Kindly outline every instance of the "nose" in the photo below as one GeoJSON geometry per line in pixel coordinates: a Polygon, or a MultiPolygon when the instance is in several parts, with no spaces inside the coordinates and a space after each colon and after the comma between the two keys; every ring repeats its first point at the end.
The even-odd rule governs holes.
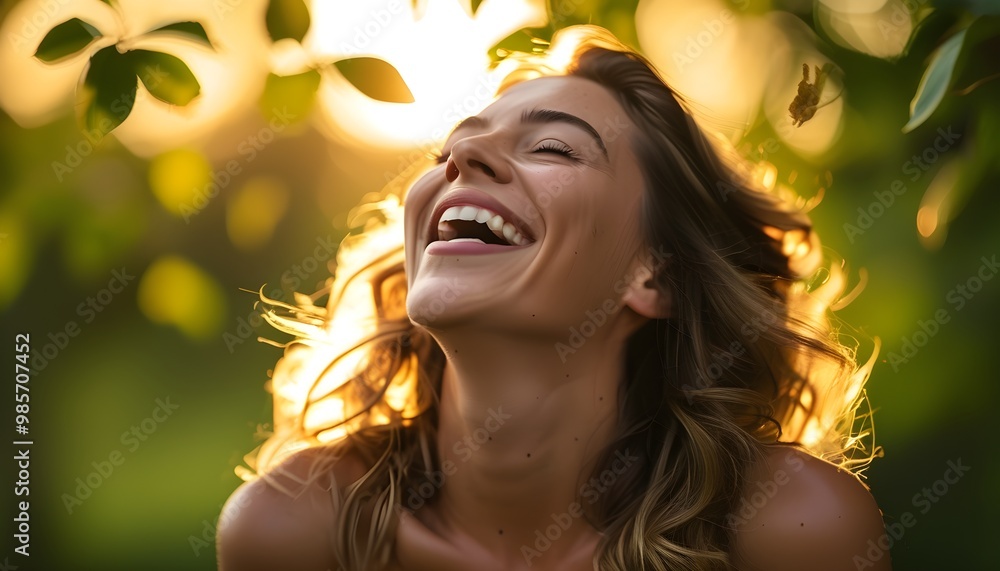
{"type": "Polygon", "coordinates": [[[461,176],[474,179],[483,175],[495,183],[508,183],[511,179],[510,167],[496,143],[489,136],[479,135],[480,136],[467,137],[455,142],[452,146],[451,152],[445,172],[448,182],[453,182],[461,176]]]}

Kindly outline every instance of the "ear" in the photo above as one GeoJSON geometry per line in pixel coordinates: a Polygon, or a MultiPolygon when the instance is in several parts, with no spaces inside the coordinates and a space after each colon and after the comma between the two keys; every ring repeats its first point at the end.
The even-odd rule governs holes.
{"type": "Polygon", "coordinates": [[[670,317],[672,312],[672,300],[670,294],[662,291],[655,286],[652,271],[648,264],[644,264],[637,260],[632,270],[626,277],[627,286],[622,299],[622,303],[641,316],[653,319],[660,319],[670,317]]]}

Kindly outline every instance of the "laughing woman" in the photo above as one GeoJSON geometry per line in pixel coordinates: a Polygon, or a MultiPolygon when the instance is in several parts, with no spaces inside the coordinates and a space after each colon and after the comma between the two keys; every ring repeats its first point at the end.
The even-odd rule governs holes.
{"type": "Polygon", "coordinates": [[[235,492],[224,510],[219,535],[220,567],[226,571],[368,570],[824,570],[889,569],[888,556],[870,557],[884,532],[881,514],[866,487],[849,471],[857,438],[850,430],[867,372],[830,324],[829,308],[842,289],[841,275],[824,265],[808,216],[756,185],[745,167],[715,147],[648,62],[597,27],[572,27],[560,33],[549,52],[574,54],[563,69],[527,58],[490,107],[456,126],[436,163],[407,191],[402,222],[390,199],[366,210],[368,229],[342,246],[327,306],[273,306],[269,320],[297,336],[274,372],[275,434],[257,457],[258,476],[235,492]]]}

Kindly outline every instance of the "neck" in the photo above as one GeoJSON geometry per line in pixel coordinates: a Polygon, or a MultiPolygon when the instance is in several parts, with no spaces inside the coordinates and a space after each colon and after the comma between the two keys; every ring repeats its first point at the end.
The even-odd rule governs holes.
{"type": "Polygon", "coordinates": [[[623,379],[626,335],[611,326],[604,339],[591,338],[564,362],[552,343],[528,336],[485,332],[478,326],[474,332],[451,329],[434,335],[449,358],[443,378],[437,443],[443,476],[434,509],[426,516],[429,525],[456,537],[466,537],[472,544],[490,552],[497,558],[521,565],[537,556],[558,561],[561,555],[578,548],[580,542],[594,540],[596,533],[583,518],[582,510],[599,499],[591,489],[585,501],[580,493],[595,467],[598,457],[612,440],[617,420],[618,388],[623,379]]]}

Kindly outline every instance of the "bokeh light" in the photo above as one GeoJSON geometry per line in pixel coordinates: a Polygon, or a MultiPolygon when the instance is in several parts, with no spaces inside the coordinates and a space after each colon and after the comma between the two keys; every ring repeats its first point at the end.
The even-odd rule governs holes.
{"type": "MultiPolygon", "coordinates": [[[[213,539],[222,504],[259,459],[278,458],[304,445],[260,449],[275,424],[309,410],[305,420],[323,442],[341,437],[346,429],[329,427],[358,404],[337,394],[342,375],[363,363],[353,354],[324,375],[322,356],[349,348],[375,326],[348,327],[372,299],[370,288],[333,280],[363,266],[368,258],[337,255],[337,243],[360,224],[349,212],[361,201],[380,200],[398,214],[398,198],[455,122],[488,106],[513,50],[541,50],[556,31],[581,22],[603,25],[647,55],[688,103],[699,123],[752,161],[752,177],[781,195],[793,195],[814,220],[823,249],[809,249],[811,237],[769,228],[788,254],[829,256],[840,273],[816,277],[813,284],[844,283],[851,292],[835,309],[844,322],[837,334],[865,356],[880,345],[867,394],[874,411],[875,441],[886,452],[865,474],[888,523],[915,509],[912,496],[939,479],[946,462],[960,457],[974,469],[895,543],[893,557],[897,569],[990,568],[993,508],[1000,504],[1000,457],[971,435],[989,434],[999,392],[992,357],[1000,281],[987,278],[1000,247],[996,185],[1000,183],[1000,81],[996,80],[994,16],[979,13],[989,2],[882,0],[551,0],[368,0],[360,2],[300,1],[310,24],[300,37],[280,37],[266,18],[273,0],[20,0],[0,4],[0,309],[8,341],[18,332],[31,333],[35,373],[32,379],[33,509],[38,568],[215,570],[213,539]],[[166,104],[140,84],[130,116],[103,140],[80,128],[78,92],[92,53],[112,45],[174,54],[197,78],[199,95],[186,105],[166,104]],[[936,49],[971,24],[959,55],[920,125],[902,132],[936,49]],[[46,64],[32,55],[49,30],[75,16],[104,33],[77,54],[46,64]],[[810,118],[796,127],[789,109],[799,90],[803,64],[826,75],[810,118]],[[121,435],[148,418],[156,400],[169,398],[181,407],[132,452],[121,435]],[[275,349],[301,328],[277,310],[294,302],[315,310],[315,344],[275,349]],[[69,514],[64,500],[117,449],[127,459],[69,514]],[[173,22],[198,22],[212,47],[176,33],[150,37],[148,30],[173,22]],[[332,316],[325,313],[331,293],[346,300],[332,316]]],[[[376,420],[415,412],[410,386],[390,384],[376,420]]],[[[388,250],[394,240],[373,237],[373,250],[388,250]]]]}
{"type": "Polygon", "coordinates": [[[191,262],[178,256],[170,255],[155,260],[140,278],[138,294],[139,308],[151,321],[176,327],[183,333],[196,340],[206,340],[219,333],[226,308],[221,288],[212,276],[191,262]]]}

